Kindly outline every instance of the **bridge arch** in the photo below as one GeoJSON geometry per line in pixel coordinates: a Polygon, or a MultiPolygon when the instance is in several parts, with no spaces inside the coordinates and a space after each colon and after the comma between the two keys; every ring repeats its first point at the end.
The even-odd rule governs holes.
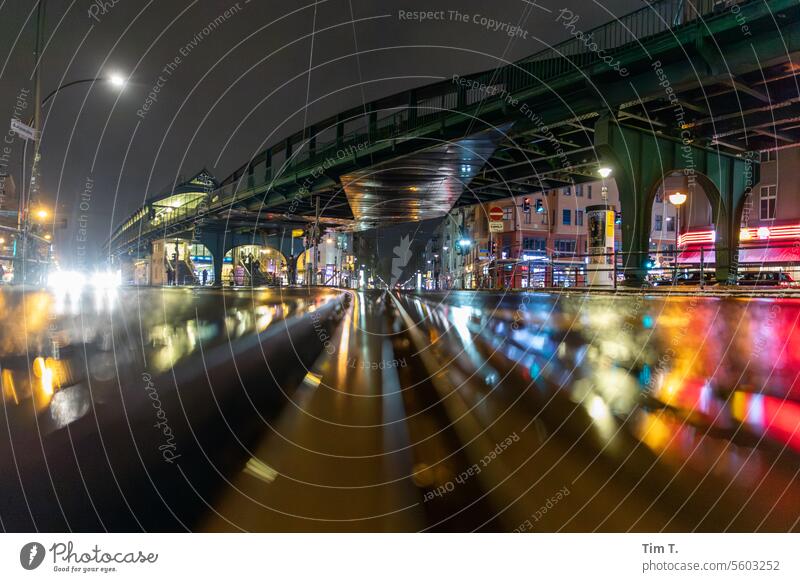
{"type": "Polygon", "coordinates": [[[222,261],[221,278],[222,283],[226,285],[271,284],[286,284],[288,280],[287,259],[281,251],[269,245],[247,243],[234,246],[225,253],[222,261]]]}
{"type": "Polygon", "coordinates": [[[695,146],[688,140],[680,141],[620,125],[606,117],[596,123],[595,130],[595,143],[598,159],[611,168],[619,191],[622,219],[622,251],[629,254],[625,256],[628,278],[635,284],[642,281],[646,272],[645,265],[649,252],[650,223],[655,195],[667,176],[679,172],[688,177],[690,190],[699,186],[711,204],[712,221],[716,235],[715,246],[715,269],[718,282],[735,280],[735,257],[738,251],[738,229],[743,202],[753,180],[755,169],[751,160],[695,146]]]}
{"type": "Polygon", "coordinates": [[[687,175],[683,170],[668,170],[660,181],[656,182],[648,193],[646,203],[651,210],[645,210],[645,216],[649,217],[648,230],[650,237],[650,258],[663,265],[674,267],[677,260],[682,267],[700,260],[701,253],[697,252],[698,246],[702,246],[704,261],[708,269],[715,263],[713,235],[718,224],[727,224],[727,219],[724,214],[726,210],[719,191],[709,177],[698,173],[687,175]],[[686,195],[685,202],[677,209],[670,200],[670,195],[680,193],[686,195]],[[686,242],[686,236],[679,246],[679,237],[686,235],[690,231],[696,233],[686,242]],[[678,247],[686,252],[687,244],[692,246],[694,252],[676,254],[678,247]],[[703,238],[702,232],[710,233],[708,238],[703,238]]]}
{"type": "Polygon", "coordinates": [[[212,284],[214,280],[214,254],[204,243],[194,241],[184,235],[165,239],[159,239],[153,242],[151,262],[152,262],[151,283],[172,285],[199,284],[203,282],[203,270],[206,274],[205,278],[206,284],[212,284]]]}

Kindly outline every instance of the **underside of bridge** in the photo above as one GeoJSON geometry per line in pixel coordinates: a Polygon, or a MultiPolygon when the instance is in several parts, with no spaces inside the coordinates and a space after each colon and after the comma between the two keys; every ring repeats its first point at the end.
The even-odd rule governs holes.
{"type": "Polygon", "coordinates": [[[363,230],[394,222],[405,222],[442,217],[453,208],[454,204],[468,192],[472,181],[490,159],[503,136],[502,131],[488,130],[467,138],[451,141],[417,153],[363,170],[342,175],[340,180],[353,216],[355,230],[363,230]]]}

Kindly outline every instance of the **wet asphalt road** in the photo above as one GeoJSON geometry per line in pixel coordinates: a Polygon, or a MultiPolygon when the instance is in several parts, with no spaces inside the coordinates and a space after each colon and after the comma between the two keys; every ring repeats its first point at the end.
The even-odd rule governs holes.
{"type": "Polygon", "coordinates": [[[5,488],[17,491],[0,510],[4,529],[275,531],[797,531],[800,514],[800,436],[798,300],[698,297],[501,294],[466,292],[392,295],[381,291],[148,289],[121,291],[118,297],[55,298],[47,294],[1,293],[4,320],[2,368],[5,427],[10,435],[2,455],[5,488]],[[195,450],[172,464],[162,460],[148,422],[138,422],[147,407],[125,406],[134,391],[142,400],[141,374],[155,377],[176,432],[189,434],[195,450]],[[102,519],[114,509],[117,489],[87,486],[79,493],[53,479],[61,455],[68,450],[78,473],[104,479],[137,465],[126,500],[127,519],[102,519]],[[60,501],[79,495],[73,511],[49,523],[46,511],[27,510],[19,504],[53,506],[52,491],[60,501]],[[121,443],[108,459],[87,452],[98,449],[92,438],[109,432],[121,443]],[[328,327],[322,326],[315,311],[350,295],[328,327]],[[123,444],[128,438],[153,454],[153,462],[139,462],[123,444]],[[188,483],[177,500],[163,493],[173,479],[188,483]],[[155,494],[167,511],[141,510],[155,494]],[[276,332],[302,321],[284,336],[276,332]],[[92,510],[98,519],[79,518],[92,510]]]}

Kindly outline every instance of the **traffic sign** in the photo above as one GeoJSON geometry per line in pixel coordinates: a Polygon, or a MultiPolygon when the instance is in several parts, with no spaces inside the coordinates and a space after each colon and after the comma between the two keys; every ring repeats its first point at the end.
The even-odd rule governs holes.
{"type": "Polygon", "coordinates": [[[503,209],[495,206],[490,209],[489,213],[489,217],[491,221],[501,221],[503,218],[503,209]]]}
{"type": "Polygon", "coordinates": [[[493,221],[489,222],[489,231],[493,233],[502,232],[504,231],[504,223],[501,221],[493,221]]]}
{"type": "Polygon", "coordinates": [[[20,137],[25,140],[34,140],[36,132],[34,128],[22,122],[16,118],[11,118],[11,123],[10,127],[11,131],[15,133],[20,137]]]}

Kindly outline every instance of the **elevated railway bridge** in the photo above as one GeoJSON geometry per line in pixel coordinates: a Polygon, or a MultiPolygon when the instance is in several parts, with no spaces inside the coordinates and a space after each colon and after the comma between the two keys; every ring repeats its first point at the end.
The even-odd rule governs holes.
{"type": "Polygon", "coordinates": [[[580,21],[562,14],[552,16],[569,34],[569,39],[526,58],[480,73],[453,77],[369,102],[316,122],[270,146],[219,183],[209,176],[167,210],[149,201],[114,231],[106,244],[109,255],[118,258],[150,252],[155,242],[178,238],[198,240],[211,252],[216,281],[221,273],[223,257],[232,247],[258,240],[294,257],[290,232],[319,222],[323,228],[353,231],[368,229],[382,224],[443,216],[455,206],[477,204],[596,179],[599,167],[610,167],[620,195],[623,251],[633,280],[644,272],[653,200],[666,175],[681,171],[701,186],[711,204],[716,236],[716,268],[719,281],[734,277],[740,218],[746,195],[758,179],[758,162],[752,153],[795,146],[800,140],[800,89],[797,78],[797,52],[800,48],[800,6],[796,0],[660,0],[592,30],[579,30],[580,21]]]}

